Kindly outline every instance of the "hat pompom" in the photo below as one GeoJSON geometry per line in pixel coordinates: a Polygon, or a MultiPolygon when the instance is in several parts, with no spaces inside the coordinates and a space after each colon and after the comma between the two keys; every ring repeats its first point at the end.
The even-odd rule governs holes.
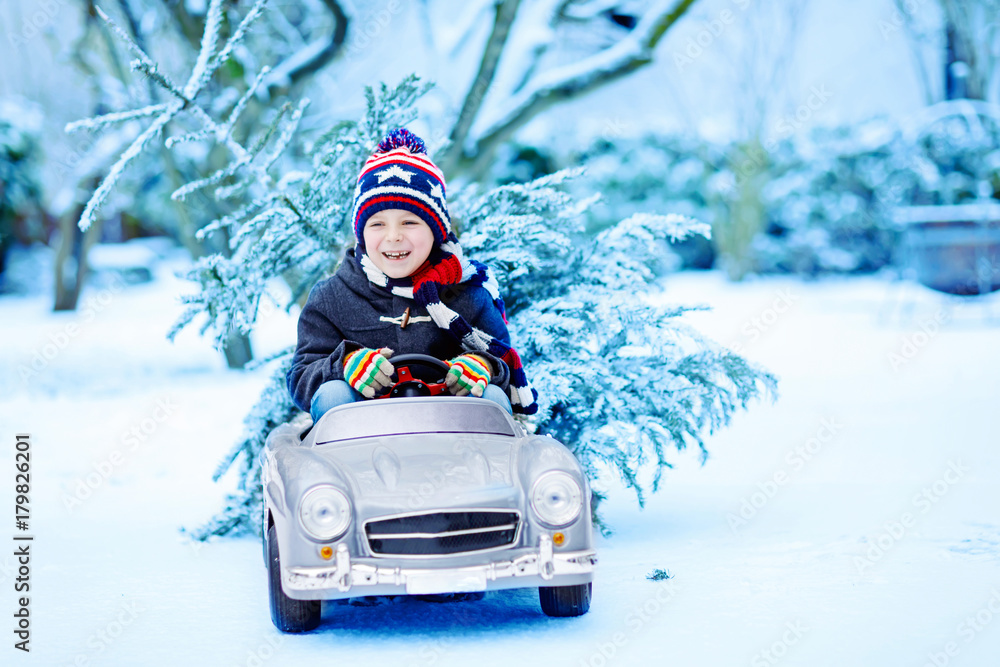
{"type": "Polygon", "coordinates": [[[376,154],[381,153],[387,153],[401,147],[407,147],[411,154],[426,154],[426,147],[423,140],[411,132],[404,128],[397,128],[388,133],[385,137],[379,144],[376,150],[376,154]]]}

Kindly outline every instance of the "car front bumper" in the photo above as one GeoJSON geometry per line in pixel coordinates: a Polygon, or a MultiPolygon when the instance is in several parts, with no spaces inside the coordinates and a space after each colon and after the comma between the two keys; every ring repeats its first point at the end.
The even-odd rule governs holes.
{"type": "Polygon", "coordinates": [[[576,585],[592,581],[597,558],[594,550],[555,553],[550,536],[542,535],[537,549],[519,550],[516,556],[504,558],[504,552],[491,554],[495,559],[487,563],[449,568],[423,568],[416,564],[389,562],[383,559],[352,559],[345,544],[340,545],[330,566],[312,567],[282,566],[282,583],[285,594],[294,599],[337,599],[370,595],[455,593],[528,587],[576,585]]]}

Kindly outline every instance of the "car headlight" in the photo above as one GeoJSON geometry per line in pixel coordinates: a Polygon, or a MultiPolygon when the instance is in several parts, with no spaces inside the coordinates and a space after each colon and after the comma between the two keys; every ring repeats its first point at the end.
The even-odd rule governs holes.
{"type": "Polygon", "coordinates": [[[583,496],[581,486],[570,474],[560,471],[551,471],[540,476],[533,486],[531,496],[531,504],[535,513],[543,522],[557,527],[566,525],[574,521],[579,515],[583,505],[583,496]]]}
{"type": "Polygon", "coordinates": [[[343,492],[328,484],[311,488],[302,498],[299,505],[299,519],[304,530],[312,537],[320,541],[326,541],[334,539],[342,535],[347,529],[351,521],[351,506],[349,500],[343,492]]]}

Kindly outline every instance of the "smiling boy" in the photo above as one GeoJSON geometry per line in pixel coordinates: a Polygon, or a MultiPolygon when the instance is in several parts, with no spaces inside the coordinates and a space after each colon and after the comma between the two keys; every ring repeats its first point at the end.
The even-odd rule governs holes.
{"type": "Polygon", "coordinates": [[[368,254],[378,268],[390,278],[400,279],[411,275],[417,271],[428,258],[434,243],[434,237],[428,225],[415,215],[403,209],[387,209],[373,214],[368,220],[364,229],[365,246],[373,251],[368,254]]]}
{"type": "Polygon", "coordinates": [[[362,169],[355,192],[354,213],[355,248],[350,249],[334,276],[315,285],[299,317],[297,347],[286,381],[295,403],[317,421],[326,411],[341,404],[373,397],[390,385],[394,369],[388,359],[395,353],[422,353],[447,361],[450,368],[445,381],[451,394],[480,396],[498,403],[506,410],[530,415],[537,410],[536,393],[527,381],[519,357],[511,345],[497,282],[485,265],[465,258],[448,216],[444,177],[427,155],[423,141],[405,129],[396,129],[384,138],[362,169]]]}

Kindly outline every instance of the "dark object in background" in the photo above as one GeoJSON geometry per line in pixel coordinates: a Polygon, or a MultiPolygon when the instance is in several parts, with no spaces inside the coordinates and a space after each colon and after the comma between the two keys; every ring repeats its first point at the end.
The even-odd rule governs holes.
{"type": "Polygon", "coordinates": [[[604,11],[605,16],[613,23],[630,31],[635,28],[638,22],[638,18],[636,15],[619,13],[612,9],[604,11]]]}
{"type": "Polygon", "coordinates": [[[1000,203],[984,203],[947,206],[916,206],[897,209],[896,221],[903,225],[903,268],[912,270],[918,282],[932,289],[945,293],[962,296],[972,296],[990,293],[1000,289],[1000,203]]]}
{"type": "Polygon", "coordinates": [[[703,236],[693,236],[682,240],[671,242],[670,247],[681,259],[683,267],[687,269],[706,270],[713,268],[716,255],[714,247],[711,240],[703,236]]]}

